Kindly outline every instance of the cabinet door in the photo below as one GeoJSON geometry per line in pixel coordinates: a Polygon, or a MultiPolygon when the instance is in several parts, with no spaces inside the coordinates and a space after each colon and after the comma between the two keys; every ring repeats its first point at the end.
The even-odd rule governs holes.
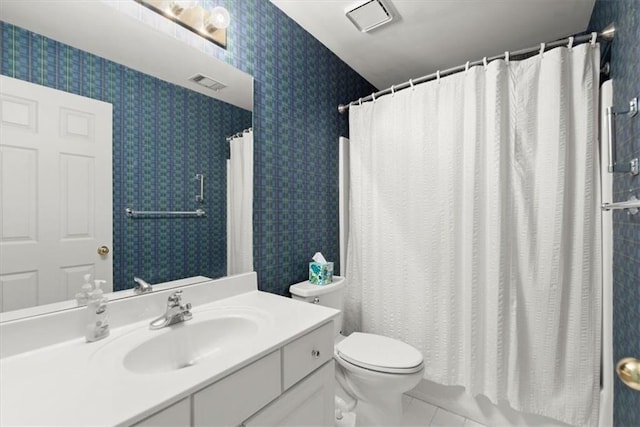
{"type": "Polygon", "coordinates": [[[237,426],[245,419],[259,410],[280,395],[281,389],[281,364],[280,349],[202,390],[193,395],[193,426],[237,426]]]}
{"type": "Polygon", "coordinates": [[[191,419],[190,398],[188,397],[176,403],[169,407],[164,409],[135,425],[135,427],[175,427],[184,426],[186,427],[191,425],[191,419]]]}
{"type": "Polygon", "coordinates": [[[334,426],[334,361],[330,360],[311,375],[290,389],[279,398],[242,424],[247,427],[270,426],[289,427],[312,426],[334,426]]]}

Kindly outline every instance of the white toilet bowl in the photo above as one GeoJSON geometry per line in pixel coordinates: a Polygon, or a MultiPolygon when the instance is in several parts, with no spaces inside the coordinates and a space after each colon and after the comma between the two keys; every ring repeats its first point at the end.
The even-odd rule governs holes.
{"type": "Polygon", "coordinates": [[[422,378],[424,370],[422,355],[414,348],[407,344],[390,338],[373,334],[354,333],[343,340],[338,340],[335,348],[336,374],[339,383],[346,388],[346,392],[357,399],[356,414],[356,426],[389,426],[400,425],[402,420],[402,395],[416,386],[422,378]]]}
{"type": "MultiPolygon", "coordinates": [[[[342,314],[335,322],[335,341],[334,358],[336,362],[336,376],[339,384],[345,388],[345,392],[357,400],[356,410],[356,426],[393,426],[401,424],[402,414],[402,395],[416,386],[421,380],[424,370],[423,355],[415,348],[398,340],[374,334],[354,332],[346,338],[339,334],[342,328],[342,314]]],[[[312,285],[307,281],[290,286],[289,290],[294,299],[343,310],[343,292],[345,284],[345,278],[335,276],[333,283],[324,286],[312,285]]]]}

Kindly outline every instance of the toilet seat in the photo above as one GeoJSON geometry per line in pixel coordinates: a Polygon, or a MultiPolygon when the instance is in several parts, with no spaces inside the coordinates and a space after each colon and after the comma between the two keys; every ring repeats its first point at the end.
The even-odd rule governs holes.
{"type": "Polygon", "coordinates": [[[420,371],[423,367],[423,356],[417,349],[403,342],[388,337],[372,334],[355,332],[335,345],[336,355],[348,363],[362,368],[384,373],[409,374],[420,371]]]}

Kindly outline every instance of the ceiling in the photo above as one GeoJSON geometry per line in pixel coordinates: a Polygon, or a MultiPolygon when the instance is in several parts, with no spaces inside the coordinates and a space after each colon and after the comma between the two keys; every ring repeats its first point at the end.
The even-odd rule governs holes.
{"type": "Polygon", "coordinates": [[[595,0],[383,0],[395,17],[392,22],[366,33],[360,33],[345,15],[346,11],[365,2],[364,0],[270,0],[279,8],[375,86],[380,89],[441,70],[502,53],[529,47],[585,31],[588,24],[595,0]]]}

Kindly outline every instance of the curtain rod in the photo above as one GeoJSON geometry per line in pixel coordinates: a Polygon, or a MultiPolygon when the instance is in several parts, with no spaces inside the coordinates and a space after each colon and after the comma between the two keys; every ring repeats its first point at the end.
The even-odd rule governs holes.
{"type": "Polygon", "coordinates": [[[239,137],[241,137],[244,133],[248,133],[252,131],[252,127],[251,127],[231,135],[226,138],[226,141],[229,142],[233,139],[239,137]]]}
{"type": "Polygon", "coordinates": [[[499,59],[504,59],[510,56],[519,56],[542,51],[564,45],[568,44],[581,43],[595,39],[599,39],[607,41],[613,40],[616,31],[613,22],[598,34],[597,32],[573,37],[569,37],[532,47],[512,52],[506,52],[503,54],[475,61],[424,76],[416,79],[412,79],[399,85],[394,85],[389,88],[379,91],[355,101],[353,101],[346,105],[342,104],[338,105],[338,111],[341,115],[348,110],[351,105],[355,105],[364,102],[374,100],[378,97],[398,91],[422,83],[463,71],[470,67],[484,64],[499,59]]]}

